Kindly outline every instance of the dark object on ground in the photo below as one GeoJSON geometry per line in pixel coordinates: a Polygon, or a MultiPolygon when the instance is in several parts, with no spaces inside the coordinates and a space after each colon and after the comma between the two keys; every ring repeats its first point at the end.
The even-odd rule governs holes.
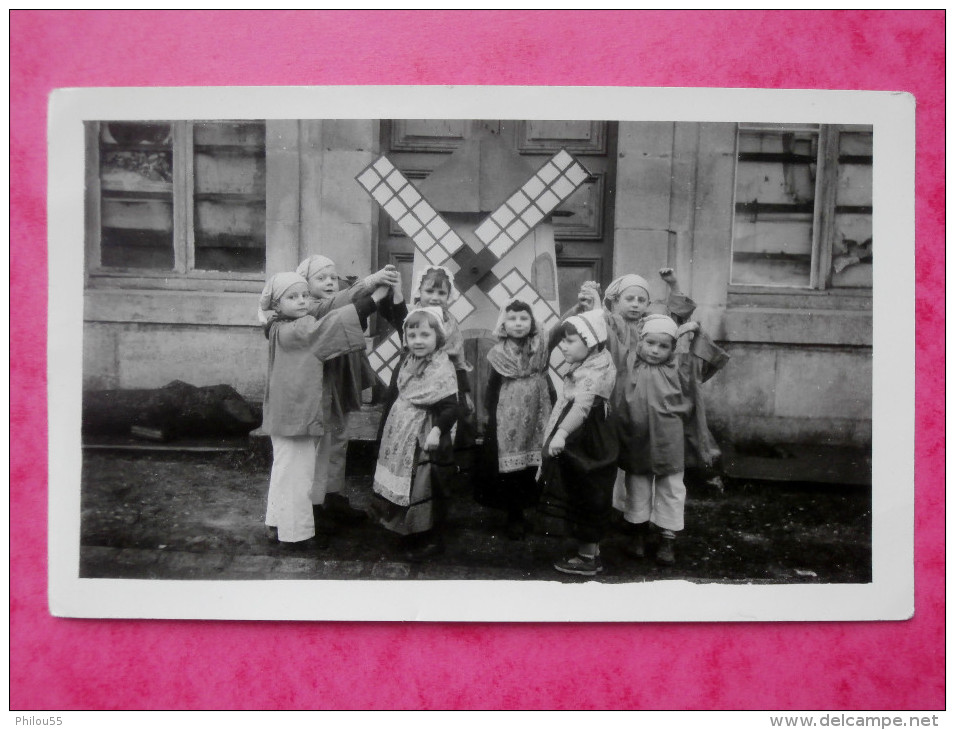
{"type": "Polygon", "coordinates": [[[197,387],[180,381],[174,381],[161,388],[94,391],[83,392],[82,428],[84,436],[99,435],[132,435],[152,440],[169,440],[178,438],[246,435],[261,424],[261,414],[229,385],[197,387]]]}

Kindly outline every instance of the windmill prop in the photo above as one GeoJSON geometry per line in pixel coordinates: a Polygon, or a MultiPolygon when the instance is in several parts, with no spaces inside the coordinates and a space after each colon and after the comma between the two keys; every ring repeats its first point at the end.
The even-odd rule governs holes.
{"type": "MultiPolygon", "coordinates": [[[[501,307],[512,298],[518,298],[530,304],[537,320],[545,331],[559,322],[556,282],[556,266],[552,238],[548,251],[520,255],[528,237],[540,225],[589,178],[589,172],[563,148],[548,160],[501,203],[472,230],[459,226],[457,231],[438,211],[439,200],[430,203],[428,198],[441,198],[440,186],[432,185],[436,193],[423,194],[386,156],[381,156],[356,176],[356,180],[414,243],[416,271],[427,264],[444,266],[453,273],[460,296],[450,304],[449,310],[463,330],[478,328],[491,329],[501,307]],[[550,284],[542,297],[540,281],[532,281],[538,269],[535,264],[543,260],[550,284]]],[[[388,383],[400,357],[401,345],[399,333],[393,332],[375,346],[368,358],[382,382],[388,383]]],[[[551,357],[551,377],[558,389],[567,365],[556,350],[551,357]]],[[[432,178],[441,178],[440,170],[453,167],[453,158],[432,173],[432,178]]],[[[500,180],[490,180],[500,188],[500,180]]]]}

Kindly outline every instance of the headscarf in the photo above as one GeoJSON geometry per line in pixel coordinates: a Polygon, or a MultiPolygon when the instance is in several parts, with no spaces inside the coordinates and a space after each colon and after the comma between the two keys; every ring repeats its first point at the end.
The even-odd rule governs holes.
{"type": "Polygon", "coordinates": [[[296,284],[301,283],[307,285],[307,281],[303,276],[296,272],[281,272],[272,276],[267,282],[260,296],[259,303],[259,318],[260,322],[266,321],[264,313],[269,310],[274,310],[281,296],[291,287],[296,284]]]}
{"type": "Polygon", "coordinates": [[[548,364],[548,354],[540,324],[531,309],[530,314],[534,332],[519,340],[509,337],[504,328],[504,324],[508,306],[521,300],[515,298],[508,301],[501,309],[493,332],[499,340],[487,354],[488,361],[494,369],[504,377],[513,378],[526,377],[530,375],[545,372],[548,364]]]}
{"type": "Polygon", "coordinates": [[[599,310],[593,310],[566,318],[565,322],[572,325],[589,348],[593,348],[600,343],[607,341],[607,327],[603,312],[599,310]]]}
{"type": "MultiPolygon", "coordinates": [[[[444,320],[444,312],[441,307],[435,306],[429,306],[427,307],[417,307],[412,310],[412,312],[422,311],[428,314],[436,329],[440,331],[442,335],[447,336],[447,331],[444,320]]],[[[407,324],[407,318],[405,321],[405,328],[407,324]]],[[[403,341],[404,339],[404,332],[403,334],[403,341]]]]}
{"type": "MultiPolygon", "coordinates": [[[[407,381],[422,374],[432,361],[435,355],[440,352],[447,356],[447,352],[442,348],[436,348],[436,350],[423,357],[416,356],[409,351],[399,371],[398,386],[400,390],[407,381]]],[[[433,327],[447,338],[447,332],[444,321],[444,311],[439,307],[418,307],[411,312],[425,312],[433,327]]],[[[407,345],[406,334],[408,319],[406,318],[403,326],[402,339],[403,344],[407,345]]]]}
{"type": "Polygon", "coordinates": [[[429,264],[414,273],[411,291],[412,300],[415,302],[420,300],[420,289],[423,281],[427,274],[439,270],[444,272],[448,279],[450,288],[448,300],[448,304],[454,302],[459,296],[454,284],[454,277],[451,271],[443,266],[429,264]]]}
{"type": "Polygon", "coordinates": [[[328,257],[321,255],[313,255],[301,262],[296,269],[296,273],[308,280],[319,271],[330,266],[335,266],[335,263],[328,257]]]}
{"type": "Polygon", "coordinates": [[[624,290],[633,286],[637,286],[644,289],[647,294],[648,300],[650,296],[649,291],[650,287],[648,282],[641,276],[634,274],[628,274],[615,279],[607,288],[604,298],[605,305],[610,308],[613,301],[615,301],[624,290]]]}
{"type": "Polygon", "coordinates": [[[641,337],[651,333],[659,333],[666,334],[672,337],[676,340],[678,336],[678,327],[675,321],[669,316],[660,314],[648,314],[643,319],[643,323],[641,337]]]}

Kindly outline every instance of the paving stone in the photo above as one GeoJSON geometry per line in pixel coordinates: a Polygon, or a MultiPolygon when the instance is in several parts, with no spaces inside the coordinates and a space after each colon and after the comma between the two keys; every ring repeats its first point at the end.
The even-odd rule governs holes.
{"type": "Polygon", "coordinates": [[[243,573],[250,573],[267,574],[271,572],[278,563],[279,559],[264,555],[243,555],[241,556],[236,556],[228,567],[228,572],[243,573]]]}
{"type": "Polygon", "coordinates": [[[117,564],[127,566],[148,566],[156,563],[161,553],[151,549],[130,548],[126,548],[119,551],[113,559],[117,564]]]}
{"type": "Polygon", "coordinates": [[[163,552],[159,554],[156,566],[165,571],[172,571],[176,573],[192,573],[197,572],[212,573],[220,571],[230,562],[229,556],[203,553],[177,552],[163,552]]]}
{"type": "Polygon", "coordinates": [[[371,571],[371,579],[406,579],[410,577],[411,571],[411,566],[405,563],[387,562],[380,562],[373,565],[371,571]]]}
{"type": "Polygon", "coordinates": [[[288,557],[278,559],[273,571],[279,573],[318,573],[320,566],[319,561],[313,557],[288,557]]]}
{"type": "Polygon", "coordinates": [[[319,572],[317,577],[325,579],[351,579],[363,577],[367,571],[364,563],[356,560],[343,561],[335,560],[323,560],[319,562],[319,572]]]}

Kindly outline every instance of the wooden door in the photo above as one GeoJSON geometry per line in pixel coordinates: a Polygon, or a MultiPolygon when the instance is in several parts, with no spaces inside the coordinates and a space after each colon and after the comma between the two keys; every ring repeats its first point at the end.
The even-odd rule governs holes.
{"type": "MultiPolygon", "coordinates": [[[[604,121],[488,120],[389,120],[382,124],[383,143],[382,148],[396,166],[414,183],[423,180],[469,138],[487,129],[507,140],[516,152],[527,159],[529,167],[536,170],[552,155],[563,148],[574,155],[592,175],[562,206],[553,218],[557,258],[559,295],[562,312],[567,310],[575,301],[580,284],[587,280],[597,280],[605,287],[612,278],[613,214],[617,123],[604,121]]],[[[413,244],[387,216],[382,212],[378,257],[379,264],[393,263],[401,270],[408,297],[412,274],[413,244]]]]}

